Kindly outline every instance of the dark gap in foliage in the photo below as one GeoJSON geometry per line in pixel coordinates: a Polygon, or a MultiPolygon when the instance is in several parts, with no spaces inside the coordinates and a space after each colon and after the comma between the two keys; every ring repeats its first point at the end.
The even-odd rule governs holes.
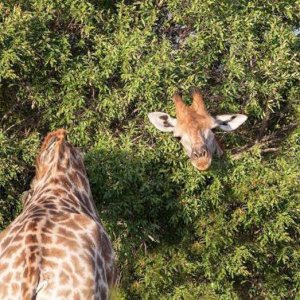
{"type": "Polygon", "coordinates": [[[164,7],[160,7],[160,9],[156,24],[154,28],[154,32],[160,39],[165,38],[169,40],[171,44],[174,49],[179,49],[184,42],[186,38],[187,38],[191,35],[193,31],[191,26],[182,24],[179,24],[172,20],[172,14],[168,9],[167,5],[162,6],[164,7]]]}

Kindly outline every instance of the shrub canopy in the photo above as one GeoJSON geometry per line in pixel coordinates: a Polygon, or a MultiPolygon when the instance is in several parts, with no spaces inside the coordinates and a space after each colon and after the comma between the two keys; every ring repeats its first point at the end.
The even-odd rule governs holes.
{"type": "Polygon", "coordinates": [[[21,210],[21,193],[28,189],[34,173],[34,161],[41,139],[48,131],[63,127],[69,131],[70,141],[86,150],[85,159],[93,194],[102,219],[112,238],[118,259],[120,274],[119,299],[289,299],[299,297],[300,267],[299,237],[300,207],[299,175],[300,147],[300,131],[297,127],[300,94],[299,81],[299,31],[300,3],[295,0],[262,1],[164,0],[151,1],[33,0],[10,1],[4,0],[0,6],[0,229],[5,228],[21,210]],[[171,95],[179,88],[187,92],[193,85],[201,88],[211,113],[246,113],[250,118],[236,133],[216,132],[226,146],[228,154],[220,160],[216,159],[208,172],[198,173],[187,160],[180,145],[169,134],[158,132],[148,121],[147,112],[162,111],[175,115],[171,95]]]}

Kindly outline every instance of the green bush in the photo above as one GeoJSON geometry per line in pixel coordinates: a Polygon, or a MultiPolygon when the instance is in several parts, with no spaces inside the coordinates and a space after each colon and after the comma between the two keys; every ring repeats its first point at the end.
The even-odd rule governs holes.
{"type": "Polygon", "coordinates": [[[300,194],[299,185],[300,131],[298,126],[300,90],[299,85],[299,55],[300,43],[298,30],[300,13],[299,1],[293,0],[264,1],[162,0],[152,1],[34,0],[4,1],[0,5],[0,228],[7,226],[21,210],[21,193],[27,189],[34,174],[34,161],[41,139],[49,131],[64,126],[69,132],[71,141],[86,150],[86,163],[93,194],[102,219],[114,243],[120,270],[119,299],[292,299],[300,296],[300,246],[300,194]],[[220,160],[216,159],[209,171],[202,173],[196,171],[187,160],[179,144],[169,135],[158,132],[148,123],[147,112],[164,111],[174,115],[175,111],[171,98],[173,92],[179,88],[187,92],[191,86],[199,86],[202,90],[211,113],[244,112],[250,117],[237,133],[216,133],[226,145],[227,155],[220,160]]]}

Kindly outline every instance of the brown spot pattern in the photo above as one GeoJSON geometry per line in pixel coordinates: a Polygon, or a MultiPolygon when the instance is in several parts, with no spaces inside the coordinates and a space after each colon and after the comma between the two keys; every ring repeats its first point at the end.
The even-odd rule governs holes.
{"type": "Polygon", "coordinates": [[[32,184],[32,189],[21,214],[0,236],[0,281],[8,284],[0,284],[0,299],[5,300],[9,298],[31,300],[36,298],[36,291],[40,299],[56,299],[60,298],[71,299],[93,299],[101,294],[102,299],[108,299],[108,288],[115,283],[110,280],[114,272],[113,261],[113,251],[110,241],[101,224],[90,193],[90,188],[81,156],[73,146],[65,141],[66,131],[62,129],[47,134],[36,161],[36,174],[32,184]]]}

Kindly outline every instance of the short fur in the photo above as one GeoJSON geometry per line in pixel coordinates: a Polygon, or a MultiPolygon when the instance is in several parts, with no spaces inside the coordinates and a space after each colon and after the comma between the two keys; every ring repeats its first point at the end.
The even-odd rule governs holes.
{"type": "Polygon", "coordinates": [[[61,299],[108,299],[110,287],[114,285],[115,280],[114,257],[111,242],[100,221],[93,201],[87,176],[81,155],[71,144],[66,141],[66,130],[61,129],[47,134],[36,161],[36,173],[31,190],[23,196],[24,208],[22,212],[7,229],[0,234],[0,300],[19,299],[25,300],[40,299],[46,300],[61,299]]]}

